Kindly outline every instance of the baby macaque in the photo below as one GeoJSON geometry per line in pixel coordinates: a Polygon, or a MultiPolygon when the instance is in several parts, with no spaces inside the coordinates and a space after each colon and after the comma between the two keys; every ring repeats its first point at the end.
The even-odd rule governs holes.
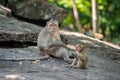
{"type": "Polygon", "coordinates": [[[74,54],[74,58],[75,58],[72,63],[70,67],[76,68],[85,69],[86,67],[87,62],[88,64],[88,56],[85,50],[84,51],[84,46],[80,44],[77,44],[76,47],[76,53],[74,54]]]}
{"type": "Polygon", "coordinates": [[[38,37],[38,40],[37,45],[40,50],[40,54],[44,56],[48,55],[50,56],[59,57],[57,58],[62,58],[66,61],[70,61],[69,57],[68,53],[69,54],[67,49],[66,48],[66,44],[61,41],[59,30],[58,23],[58,21],[51,19],[52,20],[48,21],[45,27],[44,29],[43,27],[43,29],[40,33],[38,37]]]}

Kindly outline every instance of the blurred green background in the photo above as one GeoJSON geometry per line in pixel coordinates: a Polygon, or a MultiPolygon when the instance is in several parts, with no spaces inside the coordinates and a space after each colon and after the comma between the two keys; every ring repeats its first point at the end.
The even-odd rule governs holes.
{"type": "MultiPolygon", "coordinates": [[[[104,34],[105,38],[105,40],[116,43],[120,44],[120,0],[97,0],[98,14],[98,32],[102,34],[104,34]]],[[[81,27],[83,27],[83,25],[88,24],[91,26],[92,26],[92,5],[91,0],[75,0],[75,1],[77,8],[79,16],[80,22],[81,27]]],[[[68,11],[68,15],[63,22],[63,25],[62,26],[66,27],[70,27],[70,25],[74,25],[73,26],[72,30],[74,31],[78,31],[78,29],[73,18],[72,5],[72,0],[48,0],[49,2],[62,8],[63,8],[68,11]]]]}

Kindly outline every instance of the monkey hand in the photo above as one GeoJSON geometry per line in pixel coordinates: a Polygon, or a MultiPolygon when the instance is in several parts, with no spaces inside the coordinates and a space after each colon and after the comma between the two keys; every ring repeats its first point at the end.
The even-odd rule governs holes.
{"type": "Polygon", "coordinates": [[[65,47],[66,48],[67,47],[66,44],[65,44],[62,42],[55,42],[51,44],[50,44],[48,48],[57,47],[65,47]]]}

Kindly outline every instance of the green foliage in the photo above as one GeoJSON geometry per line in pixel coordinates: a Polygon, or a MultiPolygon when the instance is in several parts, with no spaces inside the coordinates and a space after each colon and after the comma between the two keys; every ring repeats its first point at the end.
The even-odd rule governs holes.
{"type": "MultiPolygon", "coordinates": [[[[81,25],[85,24],[86,23],[90,23],[91,21],[91,4],[90,0],[84,0],[86,1],[82,0],[74,0],[76,1],[76,5],[78,10],[81,23],[81,25]]],[[[65,9],[69,12],[69,13],[65,20],[64,21],[64,26],[69,26],[70,23],[71,25],[71,23],[75,25],[74,22],[72,12],[72,4],[71,0],[47,0],[53,4],[57,4],[56,5],[65,9]]]]}
{"type": "MultiPolygon", "coordinates": [[[[103,33],[111,33],[109,34],[108,35],[109,37],[110,35],[110,39],[113,40],[113,38],[118,38],[116,37],[120,36],[120,3],[119,5],[120,1],[120,0],[98,0],[98,4],[99,16],[99,26],[100,28],[98,29],[102,29],[103,33]]],[[[92,11],[91,6],[92,6],[91,4],[91,0],[75,0],[76,2],[76,4],[78,11],[79,14],[81,25],[87,24],[85,23],[91,24],[92,17],[91,14],[91,9],[92,11]]],[[[73,26],[74,24],[75,26],[72,13],[72,5],[71,0],[47,0],[53,4],[57,4],[56,5],[65,9],[69,12],[69,13],[65,20],[64,21],[64,26],[69,26],[72,22],[73,26]]],[[[106,36],[107,38],[107,34],[106,36]]]]}
{"type": "Polygon", "coordinates": [[[99,4],[99,10],[100,14],[99,12],[100,19],[99,20],[100,24],[104,24],[103,23],[107,25],[103,27],[106,27],[108,31],[110,34],[110,39],[113,40],[117,40],[113,38],[118,38],[120,35],[120,26],[119,28],[120,24],[120,3],[119,5],[120,1],[118,0],[114,0],[116,1],[110,0],[103,0],[105,1],[101,0],[98,0],[99,4]]]}

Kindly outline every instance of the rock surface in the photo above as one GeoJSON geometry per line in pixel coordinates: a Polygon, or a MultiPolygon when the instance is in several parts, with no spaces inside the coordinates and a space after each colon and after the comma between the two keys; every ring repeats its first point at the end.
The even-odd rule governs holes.
{"type": "MultiPolygon", "coordinates": [[[[67,68],[66,65],[69,65],[66,62],[60,59],[52,58],[52,59],[37,61],[39,60],[31,61],[27,60],[23,61],[12,61],[0,60],[0,80],[119,80],[120,78],[120,57],[119,52],[120,54],[120,49],[115,49],[120,47],[113,48],[105,44],[103,44],[104,40],[103,42],[99,42],[99,40],[93,40],[93,39],[78,33],[61,31],[62,33],[68,40],[69,45],[73,46],[74,45],[79,42],[83,42],[84,43],[89,56],[89,61],[87,67],[87,69],[79,69],[67,68]],[[116,57],[117,55],[117,59],[116,57]]],[[[34,58],[39,56],[39,51],[36,47],[32,46],[32,47],[27,48],[1,49],[0,47],[0,58],[19,58],[24,57],[24,58],[28,57],[29,58],[34,57],[34,58]]]]}
{"type": "Polygon", "coordinates": [[[10,17],[11,17],[11,10],[9,8],[5,7],[4,6],[0,4],[0,14],[3,15],[10,17]]]}
{"type": "Polygon", "coordinates": [[[16,19],[6,17],[2,15],[0,15],[0,41],[11,41],[26,42],[36,42],[38,34],[42,28],[39,26],[32,24],[16,20],[16,19]]]}
{"type": "MultiPolygon", "coordinates": [[[[43,60],[39,61],[39,60],[32,61],[26,60],[21,61],[7,60],[4,59],[8,58],[14,59],[17,58],[36,58],[40,56],[39,53],[39,49],[34,46],[26,48],[0,48],[0,80],[119,80],[120,78],[120,47],[110,43],[91,38],[79,33],[63,31],[61,29],[60,32],[68,41],[67,40],[69,46],[73,47],[75,47],[73,46],[80,42],[84,43],[86,50],[88,53],[89,57],[89,61],[87,67],[87,69],[83,70],[84,69],[79,69],[67,68],[66,65],[69,65],[66,62],[60,59],[52,58],[53,59],[43,60]]],[[[0,42],[4,41],[8,41],[29,42],[36,42],[37,36],[39,32],[42,28],[39,26],[17,20],[13,18],[9,18],[2,15],[0,15],[0,42]]],[[[4,42],[2,45],[4,46],[4,42]]],[[[12,46],[13,44],[9,45],[12,46]]]]}
{"type": "Polygon", "coordinates": [[[53,18],[57,20],[61,23],[66,16],[67,14],[67,12],[63,9],[56,6],[54,6],[51,4],[46,1],[48,0],[18,0],[20,1],[16,0],[9,0],[8,3],[9,8],[11,9],[13,14],[20,17],[25,18],[32,20],[45,20],[45,21],[50,19],[53,18]]]}

